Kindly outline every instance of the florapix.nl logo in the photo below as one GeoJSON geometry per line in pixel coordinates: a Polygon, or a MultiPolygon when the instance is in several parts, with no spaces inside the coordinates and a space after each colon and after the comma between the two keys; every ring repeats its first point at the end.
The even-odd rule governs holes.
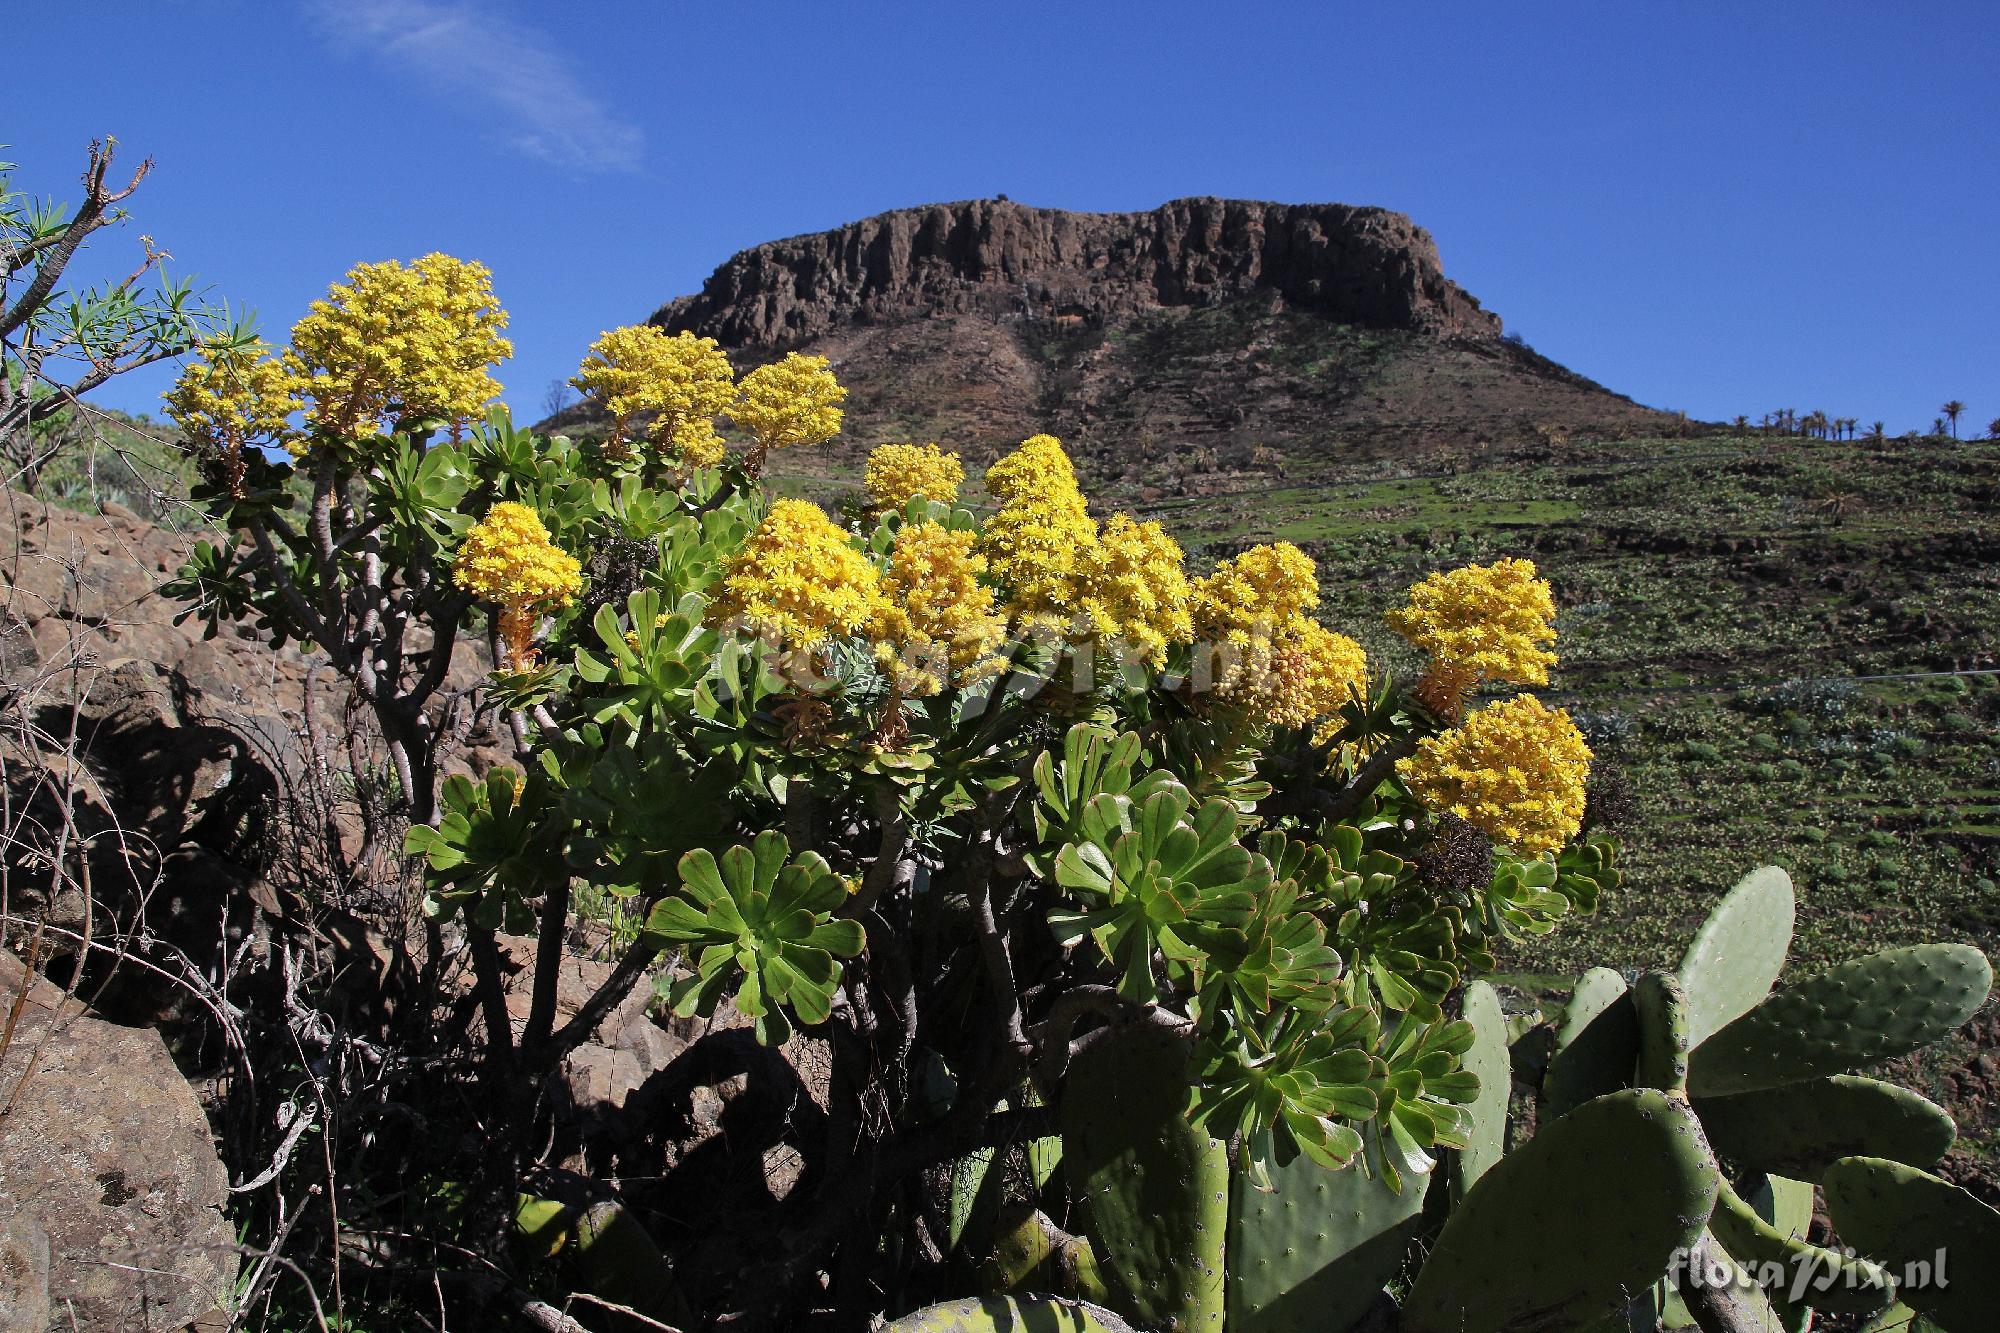
{"type": "Polygon", "coordinates": [[[1898,1290],[1944,1289],[1948,1284],[1946,1248],[1940,1247],[1931,1258],[1914,1260],[1903,1265],[1901,1272],[1862,1257],[1850,1249],[1804,1249],[1782,1262],[1734,1260],[1707,1246],[1676,1249],[1669,1264],[1668,1277],[1678,1285],[1712,1288],[1756,1286],[1795,1305],[1814,1305],[1813,1297],[1835,1289],[1856,1290],[1892,1281],[1898,1290]]]}

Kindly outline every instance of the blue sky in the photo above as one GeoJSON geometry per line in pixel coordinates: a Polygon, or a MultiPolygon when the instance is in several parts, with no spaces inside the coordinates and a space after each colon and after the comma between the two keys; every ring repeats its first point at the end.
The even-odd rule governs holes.
{"type": "MultiPolygon", "coordinates": [[[[1952,3],[1253,3],[683,3],[679,0],[84,0],[43,9],[0,94],[0,136],[23,189],[71,190],[88,140],[108,131],[159,165],[132,203],[136,225],[95,245],[105,270],[126,266],[143,229],[217,292],[256,309],[274,338],[350,263],[443,250],[490,264],[518,350],[501,374],[517,407],[532,410],[600,329],[640,319],[742,247],[907,205],[998,194],[1043,207],[1127,211],[1194,194],[1380,205],[1409,213],[1436,236],[1448,272],[1545,353],[1644,402],[1719,419],[1789,406],[1925,429],[1946,397],[1968,402],[1968,423],[2000,416],[2000,3],[1952,3]]],[[[107,388],[103,402],[151,410],[164,373],[107,388]]]]}

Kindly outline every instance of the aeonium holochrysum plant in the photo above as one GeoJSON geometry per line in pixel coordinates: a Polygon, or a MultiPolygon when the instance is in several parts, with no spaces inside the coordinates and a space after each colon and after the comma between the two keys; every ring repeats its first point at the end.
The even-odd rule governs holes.
{"type": "Polygon", "coordinates": [[[422,912],[470,941],[490,1076],[533,1084],[642,981],[684,1016],[734,1005],[773,1046],[801,1027],[821,1032],[903,1171],[946,1160],[982,1139],[988,1120],[1058,1096],[1070,1054],[1103,1028],[1145,1023],[1169,1031],[1188,1055],[1188,1114],[1248,1162],[1368,1162],[1400,1179],[1465,1135],[1450,996],[1509,937],[1548,930],[1617,882],[1608,841],[1580,835],[1590,751],[1569,716],[1519,689],[1547,684],[1555,634],[1549,585],[1516,558],[1430,575],[1388,621],[1426,660],[1406,686],[1315,613],[1321,595],[1313,559],[1287,542],[1249,546],[1198,574],[1161,524],[1093,509],[1059,440],[1036,434],[985,469],[986,516],[961,503],[964,463],[934,442],[888,442],[870,454],[859,500],[840,513],[766,492],[767,465],[839,434],[845,393],[823,358],[790,354],[738,376],[714,340],[645,326],[608,331],[592,345],[574,380],[608,425],[590,441],[530,433],[494,405],[506,323],[482,266],[435,255],[353,269],[275,350],[239,341],[202,350],[167,400],[207,476],[200,497],[229,536],[199,548],[171,589],[213,628],[237,620],[324,653],[380,725],[425,878],[422,912]],[[537,985],[523,1025],[506,1014],[495,932],[533,933],[552,964],[582,899],[638,926],[598,994],[558,1027],[553,980],[537,985]],[[478,692],[512,722],[515,764],[482,774],[445,771],[447,671],[462,637],[484,633],[493,667],[478,692]],[[1444,831],[1492,844],[1472,874],[1422,874],[1420,864],[1444,831]]]}

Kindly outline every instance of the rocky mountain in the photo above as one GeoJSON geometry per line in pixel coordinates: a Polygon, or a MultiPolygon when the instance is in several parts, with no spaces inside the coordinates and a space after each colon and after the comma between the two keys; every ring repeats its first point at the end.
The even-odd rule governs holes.
{"type": "Polygon", "coordinates": [[[1446,276],[1431,236],[1405,216],[1377,208],[1193,198],[1141,213],[1084,214],[985,199],[892,211],[836,229],[756,246],[725,261],[698,293],[669,301],[650,317],[661,326],[715,337],[746,366],[795,350],[828,355],[850,389],[847,457],[884,438],[942,439],[978,460],[1040,429],[1062,435],[1097,478],[1196,494],[1219,473],[1309,471],[1315,461],[1559,436],[1658,433],[1678,419],[1634,403],[1503,337],[1501,319],[1446,276]]]}

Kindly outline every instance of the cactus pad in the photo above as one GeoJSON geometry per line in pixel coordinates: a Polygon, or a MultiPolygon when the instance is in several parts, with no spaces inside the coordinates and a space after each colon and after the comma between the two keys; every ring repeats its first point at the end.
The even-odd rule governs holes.
{"type": "Polygon", "coordinates": [[[1580,1327],[1621,1307],[1664,1273],[1675,1252],[1698,1241],[1714,1205],[1720,1178],[1697,1121],[1688,1106],[1655,1089],[1633,1089],[1602,1096],[1570,1111],[1487,1172],[1446,1222],[1404,1306],[1402,1333],[1502,1333],[1515,1329],[1580,1327]]]}
{"type": "Polygon", "coordinates": [[[1214,1333],[1222,1328],[1224,1252],[1228,1215],[1229,1168],[1226,1148],[1187,1121],[1186,1046],[1178,1037],[1156,1026],[1142,1025],[1114,1033],[1083,1051],[1071,1065],[1061,1106],[1064,1163],[1080,1198],[1093,1251],[1105,1280],[1119,1296],[1116,1306],[1139,1322],[1181,1333],[1214,1333]]]}
{"type": "Polygon", "coordinates": [[[909,1314],[887,1326],[887,1333],[1028,1333],[1110,1333],[1111,1325],[1101,1321],[1082,1303],[1051,1299],[1021,1299],[1009,1297],[971,1298],[937,1305],[909,1314]]]}
{"type": "Polygon", "coordinates": [[[1549,1061],[1542,1087],[1541,1112],[1544,1119],[1561,1116],[1590,1099],[1629,1087],[1634,1072],[1639,1042],[1636,1012],[1622,976],[1607,968],[1592,968],[1579,979],[1556,1035],[1556,1048],[1549,1061]]]}
{"type": "Polygon", "coordinates": [[[1716,1154],[1733,1164],[1817,1183],[1834,1160],[1850,1156],[1873,1156],[1923,1168],[1941,1159],[1954,1143],[1957,1128],[1945,1111],[1917,1093],[1873,1079],[1849,1075],[1836,1075],[1735,1096],[1698,1099],[1695,1105],[1716,1154]]]}
{"type": "Polygon", "coordinates": [[[1503,1156],[1512,1079],[1508,1039],[1508,1023],[1497,994],[1488,983],[1474,982],[1465,987],[1462,1016],[1474,1026],[1474,1042],[1462,1058],[1462,1068],[1477,1077],[1480,1091],[1466,1108],[1471,1122],[1468,1145],[1456,1153],[1451,1166],[1451,1184],[1454,1196],[1461,1199],[1481,1175],[1503,1156]]]}
{"type": "Polygon", "coordinates": [[[1770,1223],[1726,1183],[1722,1184],[1710,1225],[1714,1235],[1737,1262],[1759,1268],[1774,1264],[1781,1272],[1788,1291],[1806,1274],[1801,1302],[1830,1312],[1868,1316],[1881,1312],[1896,1296],[1890,1275],[1867,1259],[1851,1258],[1808,1243],[1770,1223]]]}
{"type": "Polygon", "coordinates": [[[1878,1256],[1896,1268],[1904,1283],[1900,1293],[1903,1304],[1935,1319],[1954,1333],[1991,1328],[2000,1300],[2000,1213],[1954,1185],[1916,1168],[1879,1158],[1853,1157],[1834,1163],[1825,1174],[1824,1187],[1828,1216],[1843,1241],[1878,1256]],[[1933,1264],[1941,1250],[1945,1256],[1944,1280],[1913,1281],[1914,1265],[1933,1264]]]}
{"type": "Polygon", "coordinates": [[[1975,1012],[1991,990],[1992,970],[1978,951],[1963,945],[1932,944],[1888,950],[1842,964],[1824,973],[1786,987],[1716,1033],[1695,1050],[1690,1069],[1690,1090],[1701,1097],[1756,1091],[1815,1078],[1906,1054],[1951,1032],[1975,1012]]]}
{"type": "Polygon", "coordinates": [[[1796,913],[1795,892],[1786,871],[1768,865],[1745,876],[1721,899],[1696,934],[1684,956],[1678,974],[1688,1000],[1692,1044],[1697,1045],[1763,1001],[1775,984],[1785,961],[1793,935],[1796,913]]]}
{"type": "Polygon", "coordinates": [[[1654,972],[1641,977],[1632,994],[1639,1035],[1635,1085],[1679,1093],[1686,1090],[1690,1047],[1690,1018],[1682,983],[1674,975],[1654,972]]]}
{"type": "Polygon", "coordinates": [[[1323,1168],[1302,1155],[1289,1165],[1270,1170],[1271,1192],[1257,1191],[1239,1176],[1231,1182],[1227,1327],[1235,1333],[1287,1333],[1345,1328],[1360,1318],[1400,1266],[1419,1220],[1425,1191],[1412,1183],[1399,1194],[1357,1165],[1336,1171],[1323,1168]]]}

